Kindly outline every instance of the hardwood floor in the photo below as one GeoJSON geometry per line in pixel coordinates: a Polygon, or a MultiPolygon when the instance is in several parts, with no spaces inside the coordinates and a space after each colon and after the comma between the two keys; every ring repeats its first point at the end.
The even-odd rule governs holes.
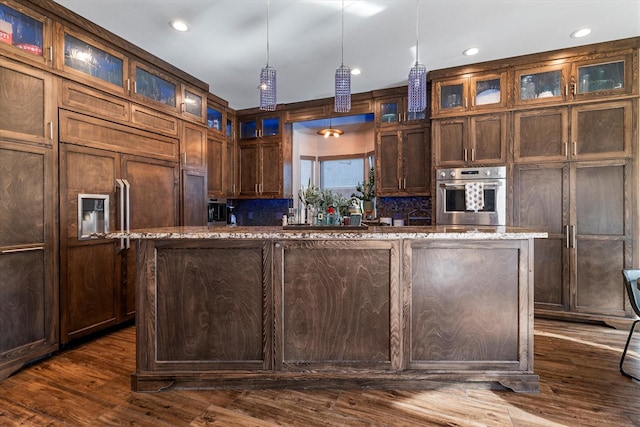
{"type": "MultiPolygon", "coordinates": [[[[129,327],[65,351],[22,370],[0,384],[0,425],[53,426],[95,426],[118,425],[143,426],[269,426],[283,425],[306,426],[411,426],[640,426],[640,384],[621,375],[617,367],[628,332],[603,326],[535,319],[535,370],[540,376],[540,393],[528,394],[445,385],[438,389],[429,391],[340,390],[168,391],[157,393],[137,393],[130,391],[130,375],[135,369],[135,328],[129,327]]],[[[640,376],[640,332],[636,332],[625,366],[628,371],[640,376]]]]}

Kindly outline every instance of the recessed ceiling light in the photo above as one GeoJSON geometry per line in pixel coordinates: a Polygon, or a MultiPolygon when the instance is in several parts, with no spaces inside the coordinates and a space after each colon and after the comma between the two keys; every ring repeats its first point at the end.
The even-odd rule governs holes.
{"type": "Polygon", "coordinates": [[[463,51],[463,55],[467,56],[471,56],[475,55],[479,53],[479,49],[475,47],[471,47],[473,48],[469,48],[463,51]]]}
{"type": "Polygon", "coordinates": [[[584,37],[590,34],[591,33],[591,29],[587,28],[584,28],[577,30],[572,33],[571,33],[570,37],[575,38],[579,38],[584,37]]]}
{"type": "Polygon", "coordinates": [[[170,27],[177,31],[181,32],[185,32],[189,30],[189,28],[186,22],[182,20],[177,19],[169,22],[170,27]]]}
{"type": "Polygon", "coordinates": [[[351,74],[354,75],[360,75],[361,73],[361,69],[357,68],[353,68],[351,71],[351,74]]]}

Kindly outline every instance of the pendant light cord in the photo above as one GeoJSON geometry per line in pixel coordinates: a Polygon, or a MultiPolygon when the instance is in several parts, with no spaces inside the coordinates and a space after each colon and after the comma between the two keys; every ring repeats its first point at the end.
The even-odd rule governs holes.
{"type": "Polygon", "coordinates": [[[267,35],[266,39],[267,41],[266,45],[267,55],[267,68],[269,64],[269,58],[270,60],[269,53],[269,21],[270,13],[269,0],[267,0],[267,35]]]}
{"type": "Polygon", "coordinates": [[[416,0],[416,67],[419,63],[419,0],[416,0]]]}
{"type": "Polygon", "coordinates": [[[344,66],[344,0],[342,0],[342,14],[341,18],[342,22],[341,37],[341,66],[344,66]]]}

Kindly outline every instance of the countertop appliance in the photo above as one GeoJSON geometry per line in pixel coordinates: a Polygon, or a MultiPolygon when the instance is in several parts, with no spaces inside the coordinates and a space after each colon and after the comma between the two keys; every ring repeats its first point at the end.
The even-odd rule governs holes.
{"type": "Polygon", "coordinates": [[[506,225],[506,201],[507,183],[505,166],[495,166],[491,167],[448,168],[436,170],[436,225],[483,225],[502,226],[506,225]],[[471,202],[467,194],[472,191],[478,191],[479,203],[474,204],[477,200],[471,202]]]}
{"type": "Polygon", "coordinates": [[[227,200],[223,198],[214,198],[209,200],[207,206],[207,222],[209,226],[218,225],[227,225],[229,218],[229,210],[227,204],[227,200]]]}

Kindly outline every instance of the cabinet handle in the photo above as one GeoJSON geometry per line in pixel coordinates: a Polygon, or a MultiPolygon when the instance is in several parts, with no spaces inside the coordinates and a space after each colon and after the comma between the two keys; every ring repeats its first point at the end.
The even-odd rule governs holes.
{"type": "Polygon", "coordinates": [[[577,95],[577,84],[573,83],[571,84],[572,88],[571,90],[574,97],[577,95]]]}
{"type": "Polygon", "coordinates": [[[468,108],[468,99],[469,98],[465,97],[465,103],[464,101],[465,109],[468,108]]]}
{"type": "Polygon", "coordinates": [[[187,154],[185,151],[183,154],[183,164],[186,165],[187,163],[187,154]]]}
{"type": "Polygon", "coordinates": [[[563,152],[566,158],[567,157],[569,156],[568,146],[568,143],[566,142],[562,145],[564,146],[563,148],[563,152]]]}
{"type": "Polygon", "coordinates": [[[406,189],[406,178],[403,178],[403,189],[407,190],[406,189]]]}
{"type": "Polygon", "coordinates": [[[54,137],[53,132],[53,121],[49,122],[49,128],[50,138],[49,136],[50,141],[53,141],[54,137]]]}
{"type": "MultiPolygon", "coordinates": [[[[124,191],[125,185],[122,179],[116,179],[116,184],[119,189],[119,207],[118,205],[120,217],[120,231],[124,233],[125,229],[125,202],[124,191]]],[[[121,237],[120,240],[120,249],[123,250],[125,249],[125,238],[121,237]]]]}
{"type": "Polygon", "coordinates": [[[572,143],[572,152],[573,156],[577,156],[577,143],[578,142],[574,141],[572,143]]]}
{"type": "Polygon", "coordinates": [[[570,248],[569,235],[569,225],[565,225],[564,227],[565,241],[565,246],[566,248],[570,248]]]}
{"type": "Polygon", "coordinates": [[[578,247],[577,246],[576,226],[574,224],[572,227],[571,225],[572,235],[572,247],[574,248],[578,247]]]}
{"type": "Polygon", "coordinates": [[[5,254],[14,253],[18,253],[31,251],[40,250],[44,250],[44,246],[35,246],[37,247],[32,247],[16,249],[10,249],[2,250],[0,253],[5,254]]]}
{"type": "Polygon", "coordinates": [[[474,148],[472,149],[471,150],[471,160],[472,162],[476,160],[476,156],[475,155],[476,149],[474,148]]]}
{"type": "Polygon", "coordinates": [[[475,96],[471,98],[472,107],[475,107],[475,101],[476,97],[475,96]]]}
{"type": "Polygon", "coordinates": [[[565,83],[564,95],[565,99],[568,97],[569,91],[568,86],[570,85],[566,84],[565,83]]]}
{"type": "Polygon", "coordinates": [[[127,93],[130,93],[131,91],[131,83],[130,79],[127,79],[126,82],[126,89],[127,93]]]}
{"type": "Polygon", "coordinates": [[[51,46],[48,47],[49,55],[49,62],[53,62],[53,47],[51,46]]]}
{"type": "Polygon", "coordinates": [[[133,83],[133,92],[137,94],[137,86],[135,80],[133,83]]]}
{"type": "Polygon", "coordinates": [[[468,159],[468,156],[467,149],[464,149],[463,152],[463,156],[465,163],[468,159]]]}

